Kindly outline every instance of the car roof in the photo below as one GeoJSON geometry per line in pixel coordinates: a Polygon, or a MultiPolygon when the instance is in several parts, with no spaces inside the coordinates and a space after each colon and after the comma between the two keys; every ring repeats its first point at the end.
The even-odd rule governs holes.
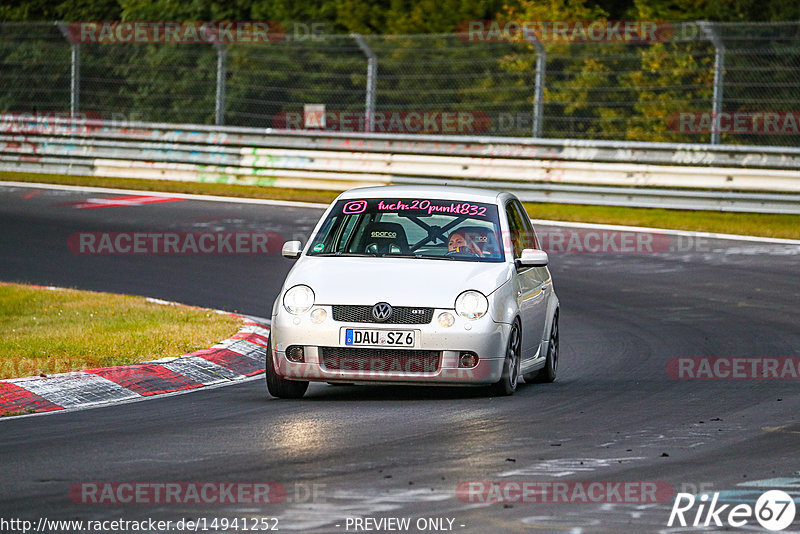
{"type": "Polygon", "coordinates": [[[509,194],[493,190],[467,187],[451,186],[405,185],[390,185],[388,186],[378,186],[355,188],[341,194],[338,198],[343,199],[374,198],[384,197],[389,198],[402,198],[419,197],[450,200],[458,201],[458,200],[489,203],[497,203],[500,196],[509,194]]]}

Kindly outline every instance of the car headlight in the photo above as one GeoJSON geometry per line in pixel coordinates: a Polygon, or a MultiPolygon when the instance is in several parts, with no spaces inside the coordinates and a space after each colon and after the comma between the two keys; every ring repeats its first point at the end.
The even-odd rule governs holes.
{"type": "Polygon", "coordinates": [[[290,313],[294,315],[298,315],[306,312],[313,306],[315,297],[312,289],[305,285],[298,285],[291,288],[285,293],[283,301],[285,309],[290,313]]]}
{"type": "Polygon", "coordinates": [[[455,309],[458,314],[464,318],[470,320],[480,319],[488,310],[488,299],[480,292],[472,290],[468,290],[460,294],[455,301],[455,309]]]}

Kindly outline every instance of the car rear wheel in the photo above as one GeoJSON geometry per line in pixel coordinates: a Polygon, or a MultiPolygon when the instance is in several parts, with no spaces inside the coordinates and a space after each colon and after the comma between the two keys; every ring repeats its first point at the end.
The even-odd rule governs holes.
{"type": "Polygon", "coordinates": [[[553,382],[556,378],[559,359],[559,338],[558,313],[556,313],[553,319],[548,346],[545,366],[541,369],[533,373],[529,380],[528,374],[524,375],[526,382],[547,383],[553,382]]]}
{"type": "Polygon", "coordinates": [[[508,341],[501,380],[491,386],[491,394],[495,396],[506,396],[513,395],[517,387],[519,377],[521,346],[521,333],[519,325],[515,320],[512,326],[508,341]]]}
{"type": "Polygon", "coordinates": [[[280,398],[296,399],[302,398],[306,391],[309,383],[306,381],[293,381],[280,378],[276,373],[274,366],[274,359],[271,353],[272,349],[271,336],[268,341],[265,370],[265,378],[268,391],[273,397],[280,398]]]}

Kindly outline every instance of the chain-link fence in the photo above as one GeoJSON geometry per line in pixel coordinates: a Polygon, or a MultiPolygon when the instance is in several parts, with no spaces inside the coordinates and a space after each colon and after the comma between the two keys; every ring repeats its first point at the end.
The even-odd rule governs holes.
{"type": "Polygon", "coordinates": [[[800,142],[800,22],[719,24],[685,23],[659,26],[656,39],[548,39],[544,32],[474,33],[392,36],[309,35],[256,43],[233,42],[223,43],[96,42],[76,40],[65,24],[0,23],[0,110],[9,116],[71,112],[80,116],[115,121],[142,121],[304,129],[321,115],[305,114],[307,104],[324,104],[324,127],[317,121],[315,126],[329,130],[452,134],[797,146],[800,142]]]}

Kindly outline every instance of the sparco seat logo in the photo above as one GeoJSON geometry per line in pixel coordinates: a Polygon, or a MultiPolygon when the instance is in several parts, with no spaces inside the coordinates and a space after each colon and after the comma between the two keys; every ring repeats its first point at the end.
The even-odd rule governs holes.
{"type": "Polygon", "coordinates": [[[395,239],[397,236],[396,232],[384,231],[373,231],[375,232],[371,232],[371,237],[376,238],[388,238],[395,239]]]}

